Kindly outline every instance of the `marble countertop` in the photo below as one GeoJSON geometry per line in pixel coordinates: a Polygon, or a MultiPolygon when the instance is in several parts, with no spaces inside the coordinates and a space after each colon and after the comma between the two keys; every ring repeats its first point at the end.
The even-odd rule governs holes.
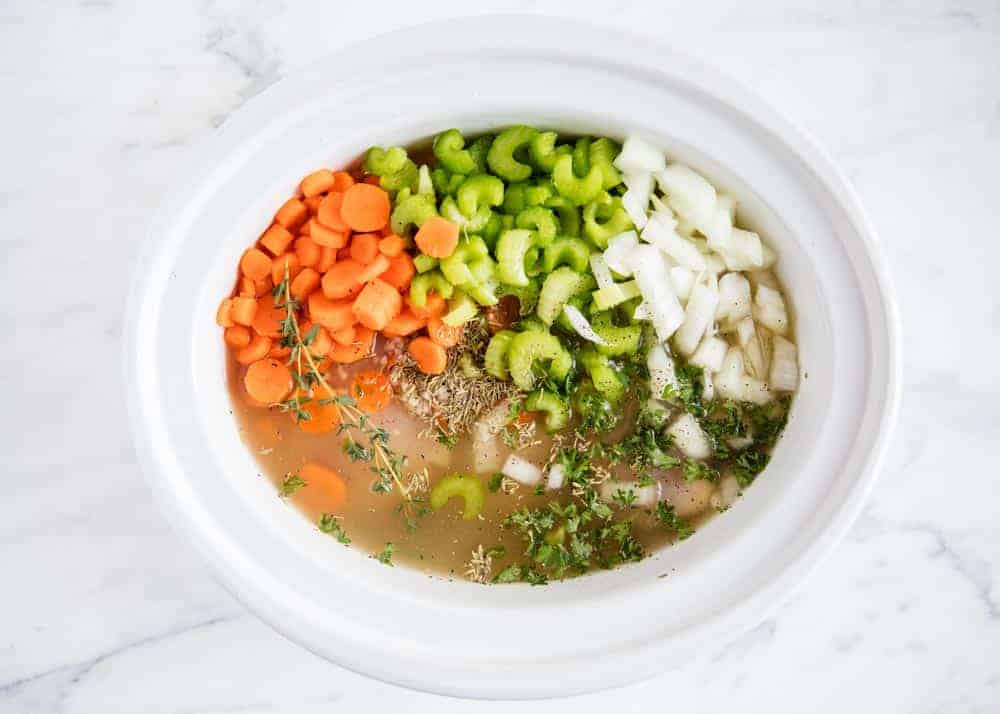
{"type": "MultiPolygon", "coordinates": [[[[128,435],[120,363],[123,300],[138,242],[163,189],[192,157],[192,147],[252,95],[283,74],[309,64],[342,41],[454,13],[446,2],[376,3],[187,0],[167,3],[90,0],[50,3],[9,0],[0,7],[0,96],[4,97],[0,184],[4,348],[0,353],[4,494],[0,502],[0,712],[89,713],[329,712],[602,711],[768,712],[1000,712],[1000,522],[996,495],[1000,438],[1000,278],[1000,236],[995,226],[1000,158],[1000,4],[991,2],[788,0],[742,3],[576,0],[576,15],[653,34],[713,62],[754,88],[820,138],[854,181],[884,242],[895,277],[904,322],[905,384],[900,425],[873,497],[849,535],[791,600],[763,624],[720,651],[693,654],[688,665],[633,687],[569,700],[521,704],[466,702],[410,692],[342,671],[289,643],[248,613],[224,591],[160,516],[139,473],[128,435]]],[[[559,15],[556,4],[495,0],[461,7],[559,15]]]]}

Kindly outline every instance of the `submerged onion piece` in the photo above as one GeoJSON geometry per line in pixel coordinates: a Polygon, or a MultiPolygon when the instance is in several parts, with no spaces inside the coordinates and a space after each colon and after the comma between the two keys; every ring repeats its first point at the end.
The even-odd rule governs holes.
{"type": "Polygon", "coordinates": [[[611,273],[610,268],[605,258],[602,254],[592,254],[589,259],[591,270],[600,289],[611,287],[615,283],[611,273]]]}
{"type": "Polygon", "coordinates": [[[693,354],[690,359],[690,363],[704,368],[704,370],[710,373],[718,372],[721,368],[724,359],[729,346],[725,340],[715,336],[706,336],[693,354]]]}
{"type": "Polygon", "coordinates": [[[657,182],[666,195],[670,207],[679,215],[696,226],[704,225],[711,221],[715,215],[717,200],[716,190],[707,180],[688,166],[678,163],[672,163],[656,175],[657,182]]]}
{"type": "Polygon", "coordinates": [[[675,363],[663,345],[657,345],[650,349],[647,359],[647,368],[650,375],[649,383],[652,398],[661,398],[668,386],[677,392],[680,388],[680,384],[676,374],[675,363]]]}
{"type": "Polygon", "coordinates": [[[674,443],[685,456],[692,459],[708,459],[712,453],[711,443],[695,417],[688,413],[683,413],[667,430],[667,434],[672,437],[674,443]]]}
{"type": "Polygon", "coordinates": [[[652,314],[652,321],[659,340],[666,342],[684,321],[684,312],[670,282],[669,273],[656,248],[648,245],[638,245],[632,253],[632,268],[639,289],[652,314]]]}
{"type": "Polygon", "coordinates": [[[552,465],[549,469],[546,476],[546,488],[549,490],[559,490],[563,487],[565,480],[565,469],[562,465],[557,463],[552,465]]]}
{"type": "Polygon", "coordinates": [[[719,298],[718,292],[703,284],[698,284],[693,287],[686,307],[684,319],[674,338],[674,343],[680,353],[686,356],[692,355],[711,324],[714,320],[719,298]]]}
{"type": "Polygon", "coordinates": [[[542,476],[542,470],[534,464],[514,454],[510,454],[500,470],[504,475],[525,486],[533,486],[541,480],[542,476]]]}
{"type": "Polygon", "coordinates": [[[641,487],[633,481],[608,480],[601,484],[599,494],[602,500],[610,503],[615,502],[621,503],[626,501],[632,508],[653,508],[660,498],[661,493],[659,481],[641,487]],[[627,496],[631,492],[631,497],[627,496]]]}
{"type": "Polygon", "coordinates": [[[580,310],[576,307],[567,303],[563,308],[563,312],[574,329],[580,336],[589,341],[606,347],[607,343],[602,337],[596,333],[587,319],[580,310]]]}
{"type": "Polygon", "coordinates": [[[761,285],[757,288],[753,310],[755,319],[773,332],[780,335],[786,334],[788,327],[788,319],[785,304],[780,292],[765,285],[761,285]]]}
{"type": "Polygon", "coordinates": [[[772,354],[769,385],[772,389],[780,391],[794,391],[798,385],[797,349],[795,345],[779,335],[775,335],[772,342],[772,354]]]}
{"type": "Polygon", "coordinates": [[[750,315],[752,303],[750,283],[744,275],[736,272],[731,272],[722,276],[719,281],[719,302],[715,318],[720,321],[725,320],[735,323],[750,315]]]}

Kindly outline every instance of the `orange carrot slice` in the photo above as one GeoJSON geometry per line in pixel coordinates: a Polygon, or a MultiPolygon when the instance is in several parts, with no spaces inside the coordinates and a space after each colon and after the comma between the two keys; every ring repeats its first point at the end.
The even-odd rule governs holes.
{"type": "Polygon", "coordinates": [[[310,318],[330,331],[335,333],[346,328],[353,326],[356,322],[351,301],[347,300],[331,300],[322,292],[317,291],[310,294],[307,301],[310,318]]]}
{"type": "Polygon", "coordinates": [[[240,364],[247,365],[267,357],[272,345],[272,341],[268,338],[258,334],[253,336],[249,344],[244,348],[236,352],[235,357],[240,364]]]}
{"type": "Polygon", "coordinates": [[[321,274],[312,268],[303,268],[290,283],[290,291],[292,295],[296,300],[303,301],[310,294],[319,288],[321,281],[321,274]]]}
{"type": "Polygon", "coordinates": [[[446,312],[447,304],[442,296],[435,292],[429,292],[426,297],[426,302],[424,306],[420,307],[413,305],[412,301],[408,300],[411,309],[416,316],[425,319],[436,316],[441,316],[446,312]]]}
{"type": "MultiPolygon", "coordinates": [[[[335,471],[325,466],[312,462],[308,462],[299,468],[298,475],[307,485],[299,490],[291,497],[297,504],[308,511],[321,512],[333,512],[339,510],[347,500],[347,486],[343,477],[335,471]]],[[[302,424],[304,429],[308,421],[302,424]]]]}
{"type": "Polygon", "coordinates": [[[283,254],[294,239],[294,238],[287,228],[277,223],[273,223],[262,235],[259,240],[260,244],[269,251],[272,255],[277,256],[283,254]]]}
{"type": "Polygon", "coordinates": [[[293,385],[292,375],[288,367],[280,361],[270,358],[266,358],[254,362],[250,364],[244,377],[244,385],[248,394],[257,401],[266,404],[272,404],[280,402],[292,391],[293,385]]]}
{"type": "Polygon", "coordinates": [[[320,258],[320,247],[309,236],[301,236],[294,242],[294,251],[300,265],[304,267],[314,267],[320,258]]]}
{"type": "Polygon", "coordinates": [[[409,335],[423,328],[427,325],[427,320],[416,316],[410,309],[405,309],[398,315],[388,322],[382,330],[382,334],[388,337],[400,337],[409,335]]]}
{"type": "Polygon", "coordinates": [[[270,338],[278,338],[282,336],[282,322],[286,316],[286,307],[276,305],[275,300],[272,294],[268,294],[261,298],[257,299],[257,308],[252,323],[255,332],[259,335],[270,338]]]}
{"type": "Polygon", "coordinates": [[[447,364],[447,352],[443,347],[427,337],[417,337],[410,341],[407,349],[420,370],[426,374],[439,374],[445,371],[447,364]]]}
{"type": "Polygon", "coordinates": [[[379,241],[378,248],[380,252],[388,257],[393,258],[402,254],[405,248],[405,240],[396,234],[391,234],[384,237],[379,241]]]}
{"type": "Polygon", "coordinates": [[[350,259],[338,261],[327,271],[322,280],[322,287],[324,295],[331,299],[341,299],[355,296],[361,291],[362,283],[359,276],[363,268],[359,263],[350,259]]]}
{"type": "Polygon", "coordinates": [[[382,229],[388,221],[391,206],[388,193],[377,186],[356,183],[344,191],[340,212],[340,216],[351,229],[360,232],[377,231],[382,229]]]}
{"type": "Polygon", "coordinates": [[[350,393],[359,408],[368,413],[373,413],[383,410],[390,402],[394,393],[387,375],[383,372],[371,370],[367,370],[357,374],[351,384],[350,393]]]}
{"type": "Polygon", "coordinates": [[[439,345],[445,348],[449,348],[458,344],[461,339],[464,330],[463,326],[452,327],[443,322],[439,317],[433,317],[428,320],[427,326],[429,338],[439,345]]]}
{"type": "Polygon", "coordinates": [[[224,338],[227,345],[235,349],[241,349],[249,345],[252,337],[250,330],[246,327],[241,325],[237,325],[226,328],[224,332],[224,338]]]}
{"type": "Polygon", "coordinates": [[[271,259],[262,251],[256,248],[249,248],[243,255],[241,259],[240,266],[243,274],[253,279],[257,279],[262,278],[270,274],[271,268],[271,259]]]}
{"type": "Polygon", "coordinates": [[[300,184],[300,188],[304,196],[308,198],[331,190],[335,184],[335,180],[333,172],[328,169],[320,169],[303,178],[300,184]]]}
{"type": "Polygon", "coordinates": [[[364,265],[371,263],[379,253],[379,235],[372,233],[358,233],[353,236],[350,246],[350,253],[352,259],[364,265]]]}
{"type": "Polygon", "coordinates": [[[333,230],[317,222],[312,222],[312,227],[309,235],[315,243],[321,246],[327,246],[338,250],[346,245],[348,241],[348,237],[347,233],[333,230]]]}
{"type": "Polygon", "coordinates": [[[412,258],[405,252],[389,259],[389,267],[377,277],[392,285],[398,290],[402,291],[407,289],[416,272],[412,258]]]}
{"type": "Polygon", "coordinates": [[[256,314],[257,306],[257,302],[255,298],[247,297],[238,297],[233,299],[230,315],[232,321],[238,325],[249,326],[253,323],[256,314]]]}
{"type": "Polygon", "coordinates": [[[360,325],[355,328],[356,332],[353,341],[348,345],[335,344],[327,356],[332,362],[346,364],[355,362],[370,356],[372,351],[374,332],[368,328],[360,325]]]}
{"type": "MultiPolygon", "coordinates": [[[[270,277],[272,284],[279,284],[285,279],[286,268],[290,278],[294,279],[302,268],[301,261],[296,253],[285,253],[275,258],[272,262],[272,268],[270,277]]],[[[262,296],[263,292],[258,292],[258,296],[262,296]]]]}
{"type": "Polygon", "coordinates": [[[354,178],[347,171],[339,171],[333,173],[334,181],[334,185],[332,189],[334,191],[343,192],[355,183],[354,178]]]}
{"type": "Polygon", "coordinates": [[[350,226],[342,219],[341,213],[344,193],[338,192],[334,192],[328,194],[319,205],[316,218],[319,223],[334,231],[343,232],[350,230],[350,226]]]}
{"type": "Polygon", "coordinates": [[[390,268],[390,262],[388,258],[380,253],[376,253],[374,260],[368,264],[364,266],[355,279],[360,283],[365,283],[381,275],[390,268]]]}
{"type": "Polygon", "coordinates": [[[227,328],[231,327],[235,324],[232,319],[231,313],[233,302],[233,298],[227,298],[222,300],[217,310],[216,317],[216,321],[219,326],[227,328]]]}
{"type": "Polygon", "coordinates": [[[378,331],[385,327],[389,321],[402,311],[402,300],[400,295],[394,287],[376,278],[367,283],[355,300],[353,306],[353,311],[359,322],[367,328],[378,331]]]}
{"type": "MultiPolygon", "coordinates": [[[[331,336],[335,343],[339,345],[349,345],[355,340],[356,332],[354,325],[352,325],[339,330],[331,332],[331,336]]],[[[351,314],[353,315],[353,310],[351,314]]]]}
{"type": "Polygon", "coordinates": [[[276,223],[284,227],[290,231],[294,231],[308,219],[309,215],[309,210],[303,202],[296,198],[290,198],[279,208],[275,215],[274,219],[276,223]]]}
{"type": "Polygon", "coordinates": [[[457,245],[459,236],[459,226],[446,219],[438,216],[430,216],[418,230],[415,236],[415,241],[418,247],[423,253],[436,258],[447,258],[453,253],[457,245]]]}

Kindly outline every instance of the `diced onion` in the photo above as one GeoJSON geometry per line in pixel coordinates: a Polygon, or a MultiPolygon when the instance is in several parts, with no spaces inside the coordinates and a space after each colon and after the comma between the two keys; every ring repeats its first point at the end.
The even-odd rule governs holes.
{"type": "Polygon", "coordinates": [[[703,367],[707,372],[712,373],[717,372],[721,369],[724,358],[728,349],[728,343],[724,340],[718,337],[705,337],[690,359],[690,363],[703,367]]]}
{"type": "Polygon", "coordinates": [[[602,500],[611,503],[616,502],[616,495],[620,492],[626,493],[631,492],[633,496],[631,503],[632,508],[652,509],[660,499],[661,491],[660,481],[644,486],[639,486],[633,481],[608,480],[601,484],[599,494],[602,500]]]}
{"type": "Polygon", "coordinates": [[[719,483],[716,493],[712,497],[712,505],[718,509],[726,509],[733,505],[738,498],[740,491],[740,487],[738,479],[734,476],[730,474],[722,478],[719,483]]]}
{"type": "Polygon", "coordinates": [[[782,335],[786,334],[788,327],[788,319],[784,301],[780,292],[764,285],[758,285],[756,292],[753,313],[756,320],[776,334],[782,335]]]}
{"type": "Polygon", "coordinates": [[[668,270],[657,249],[649,245],[638,245],[631,255],[633,273],[643,298],[652,312],[652,322],[660,340],[664,342],[669,339],[684,321],[684,312],[670,282],[668,270]]]}
{"type": "Polygon", "coordinates": [[[772,354],[769,383],[770,388],[779,391],[794,391],[798,385],[797,349],[795,345],[781,336],[775,335],[772,342],[772,354]]]}
{"type": "Polygon", "coordinates": [[[596,333],[587,319],[577,307],[566,303],[563,308],[563,312],[574,329],[580,336],[589,341],[603,346],[607,345],[606,341],[596,333]]]}
{"type": "Polygon", "coordinates": [[[705,402],[710,402],[714,400],[715,396],[715,392],[714,381],[711,373],[705,370],[702,374],[702,400],[705,402]]]}
{"type": "Polygon", "coordinates": [[[687,301],[695,281],[695,273],[689,269],[682,266],[675,266],[670,269],[670,278],[675,292],[680,300],[687,301]]]}
{"type": "Polygon", "coordinates": [[[562,464],[553,464],[548,471],[546,481],[546,488],[549,490],[558,490],[562,488],[565,480],[565,470],[562,464]]]}
{"type": "Polygon", "coordinates": [[[510,454],[501,469],[501,473],[519,483],[526,486],[530,486],[534,485],[540,481],[542,477],[542,470],[534,464],[514,454],[510,454]]]}
{"type": "Polygon", "coordinates": [[[724,398],[736,401],[748,401],[759,404],[764,404],[771,400],[773,396],[765,383],[747,375],[744,370],[744,359],[741,349],[732,346],[727,353],[720,371],[714,381],[719,394],[724,398]]]}
{"type": "Polygon", "coordinates": [[[590,258],[590,267],[599,288],[607,288],[614,284],[614,281],[607,262],[602,254],[593,254],[590,258]]]}
{"type": "Polygon", "coordinates": [[[694,352],[705,333],[714,320],[719,298],[718,292],[701,283],[693,287],[686,307],[683,321],[674,338],[674,343],[680,353],[689,356],[694,352]]]}
{"type": "Polygon", "coordinates": [[[667,430],[667,434],[671,436],[675,445],[686,457],[694,459],[706,459],[712,455],[713,451],[710,441],[695,417],[688,413],[683,413],[667,430]]]}
{"type": "Polygon", "coordinates": [[[745,368],[747,373],[751,376],[762,379],[767,376],[768,370],[769,334],[766,329],[757,325],[751,317],[746,317],[738,323],[736,328],[738,341],[748,363],[745,368]]]}
{"type": "Polygon", "coordinates": [[[626,139],[620,152],[613,162],[616,167],[625,174],[654,173],[664,170],[666,161],[663,151],[636,135],[630,135],[626,139]]]}
{"type": "Polygon", "coordinates": [[[660,399],[668,386],[672,387],[676,392],[680,387],[676,374],[674,361],[663,346],[657,345],[650,349],[647,359],[647,367],[650,375],[649,382],[652,398],[660,399]]]}
{"type": "Polygon", "coordinates": [[[715,189],[706,179],[686,165],[678,163],[672,163],[656,175],[657,181],[667,197],[668,202],[673,210],[696,226],[703,225],[712,220],[716,211],[717,197],[715,189]]]}
{"type": "Polygon", "coordinates": [[[720,278],[719,283],[720,300],[716,313],[716,320],[728,320],[733,324],[750,315],[752,301],[750,284],[746,277],[739,273],[727,273],[720,278]]]}
{"type": "Polygon", "coordinates": [[[735,200],[729,195],[719,195],[711,219],[698,227],[699,231],[708,238],[708,245],[714,250],[722,252],[728,244],[734,227],[735,215],[735,200]]]}
{"type": "Polygon", "coordinates": [[[654,245],[669,256],[680,265],[691,269],[697,272],[704,270],[706,266],[704,255],[698,250],[692,242],[682,237],[674,230],[676,223],[673,217],[657,211],[643,230],[641,236],[642,240],[654,245]]]}
{"type": "Polygon", "coordinates": [[[652,320],[653,314],[652,310],[648,304],[643,301],[637,305],[633,313],[633,319],[638,320],[648,321],[652,320]]]}
{"type": "Polygon", "coordinates": [[[628,214],[636,228],[641,229],[645,227],[648,221],[647,209],[649,201],[649,196],[643,196],[637,192],[630,189],[623,194],[621,199],[623,207],[628,214]]]}
{"type": "Polygon", "coordinates": [[[730,238],[724,252],[720,252],[729,270],[736,271],[748,270],[762,267],[764,262],[763,253],[763,245],[758,234],[737,228],[731,230],[730,238]]]}
{"type": "Polygon", "coordinates": [[[639,243],[637,233],[631,230],[619,234],[611,238],[604,253],[604,258],[609,268],[620,275],[627,277],[631,276],[632,272],[630,256],[639,243]]]}

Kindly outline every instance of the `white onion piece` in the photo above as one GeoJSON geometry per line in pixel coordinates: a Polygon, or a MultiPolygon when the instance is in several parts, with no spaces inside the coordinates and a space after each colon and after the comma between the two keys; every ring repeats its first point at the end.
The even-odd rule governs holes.
{"type": "Polygon", "coordinates": [[[742,274],[730,272],[722,276],[719,281],[719,303],[716,313],[716,320],[728,320],[734,323],[750,315],[752,302],[750,282],[742,274]]]}
{"type": "Polygon", "coordinates": [[[736,325],[737,338],[747,362],[745,369],[750,376],[762,379],[767,376],[768,370],[769,334],[766,329],[758,326],[751,317],[746,317],[736,325]]]}
{"type": "Polygon", "coordinates": [[[758,234],[735,227],[731,232],[730,238],[724,250],[720,252],[729,270],[734,271],[748,270],[762,267],[764,262],[763,253],[763,245],[758,234]]]}
{"type": "Polygon", "coordinates": [[[756,291],[753,313],[756,320],[776,334],[782,335],[786,334],[788,327],[788,319],[784,301],[780,292],[764,285],[759,285],[756,291]]]}
{"type": "Polygon", "coordinates": [[[620,152],[613,162],[616,167],[625,174],[650,173],[655,173],[664,169],[666,161],[663,151],[636,135],[630,135],[625,140],[620,152]]]}
{"type": "Polygon", "coordinates": [[[667,197],[667,201],[673,210],[696,226],[702,225],[712,220],[716,211],[717,197],[715,189],[706,179],[686,165],[678,163],[672,163],[656,175],[657,182],[667,197]]]}
{"type": "Polygon", "coordinates": [[[635,231],[631,230],[619,234],[611,238],[603,255],[608,267],[615,272],[625,277],[632,276],[631,257],[632,253],[639,243],[638,236],[635,231]]]}
{"type": "Polygon", "coordinates": [[[631,506],[635,508],[654,508],[660,497],[660,485],[658,481],[646,486],[639,486],[633,481],[608,480],[601,484],[599,494],[602,500],[610,503],[617,502],[615,497],[618,492],[633,493],[631,506]]]}
{"type": "Polygon", "coordinates": [[[718,337],[711,336],[704,338],[690,359],[691,363],[704,368],[707,372],[711,373],[718,372],[721,368],[724,359],[729,346],[726,341],[718,337]]]}
{"type": "Polygon", "coordinates": [[[714,400],[715,396],[715,392],[714,381],[711,373],[705,370],[702,374],[702,400],[705,402],[710,402],[714,400]]]}
{"type": "Polygon", "coordinates": [[[648,196],[644,196],[630,189],[623,194],[621,199],[623,207],[628,214],[636,228],[641,229],[647,225],[648,219],[647,209],[649,201],[648,196]]]}
{"type": "Polygon", "coordinates": [[[504,428],[509,420],[510,408],[510,399],[505,399],[481,416],[475,423],[473,429],[474,440],[478,442],[487,442],[501,432],[504,428]]]}
{"type": "Polygon", "coordinates": [[[655,247],[648,245],[638,245],[631,255],[632,270],[643,298],[652,312],[652,322],[656,330],[658,338],[663,342],[669,339],[684,321],[684,311],[672,287],[666,265],[660,257],[659,251],[655,247]]]}
{"type": "Polygon", "coordinates": [[[731,437],[726,440],[727,445],[734,450],[742,450],[752,445],[754,440],[752,436],[748,435],[741,437],[731,437]]]}
{"type": "Polygon", "coordinates": [[[678,264],[698,272],[706,268],[705,256],[695,246],[692,242],[682,237],[674,230],[676,223],[672,216],[660,212],[656,212],[641,233],[642,240],[654,245],[668,255],[678,264]]]}
{"type": "Polygon", "coordinates": [[[695,273],[689,269],[682,266],[675,266],[670,269],[670,277],[673,288],[679,299],[683,301],[687,301],[695,281],[695,273]]]}
{"type": "Polygon", "coordinates": [[[647,366],[650,376],[649,383],[652,398],[660,399],[668,386],[672,387],[676,392],[680,387],[676,374],[674,361],[663,346],[658,345],[650,349],[647,359],[647,366]]]}
{"type": "Polygon", "coordinates": [[[723,510],[732,506],[739,497],[740,489],[739,483],[736,477],[732,475],[727,475],[720,480],[716,493],[712,497],[712,504],[716,509],[723,510]]]}
{"type": "Polygon", "coordinates": [[[534,485],[540,481],[542,477],[542,470],[534,464],[514,454],[510,454],[501,469],[501,473],[523,485],[528,486],[534,485]]]}
{"type": "Polygon", "coordinates": [[[607,345],[606,341],[596,333],[587,319],[578,308],[567,303],[563,308],[563,312],[574,329],[580,336],[589,341],[603,346],[607,345]]]}
{"type": "Polygon", "coordinates": [[[706,266],[706,274],[710,274],[716,277],[727,271],[726,264],[722,257],[717,254],[713,253],[705,256],[706,266]]]}
{"type": "Polygon", "coordinates": [[[685,311],[684,319],[674,338],[674,344],[682,355],[689,356],[694,352],[708,328],[713,322],[719,299],[718,292],[703,284],[697,284],[692,289],[685,311]]]}
{"type": "Polygon", "coordinates": [[[562,488],[565,480],[565,470],[562,464],[553,464],[548,470],[546,482],[546,488],[549,490],[558,490],[562,488]]]}
{"type": "Polygon", "coordinates": [[[780,286],[774,273],[770,270],[761,269],[757,270],[747,271],[746,274],[752,286],[755,288],[759,285],[765,285],[775,290],[779,290],[780,286]]]}
{"type": "Polygon", "coordinates": [[[636,307],[633,314],[633,320],[651,321],[653,317],[653,312],[649,305],[644,301],[641,301],[636,307]]]}
{"type": "Polygon", "coordinates": [[[729,195],[719,195],[716,203],[715,210],[710,220],[703,224],[698,226],[698,230],[708,239],[708,245],[714,250],[722,252],[729,243],[734,226],[735,216],[735,200],[729,195]]]}
{"type": "Polygon", "coordinates": [[[694,459],[705,459],[712,455],[712,447],[707,436],[695,418],[690,413],[683,413],[667,430],[667,434],[671,436],[675,445],[686,457],[694,459]]]}
{"type": "Polygon", "coordinates": [[[760,268],[768,269],[777,263],[777,253],[764,243],[762,243],[762,250],[763,262],[760,268]]]}
{"type": "Polygon", "coordinates": [[[770,388],[779,391],[794,391],[798,385],[797,349],[794,344],[782,337],[775,335],[772,342],[772,354],[769,384],[770,388]]]}
{"type": "Polygon", "coordinates": [[[748,401],[759,404],[764,404],[771,400],[773,396],[765,383],[747,375],[744,370],[744,359],[741,349],[732,346],[727,353],[720,371],[716,376],[714,382],[719,395],[726,399],[738,401],[748,401]]]}
{"type": "Polygon", "coordinates": [[[607,262],[602,254],[593,254],[590,258],[590,267],[599,288],[601,289],[609,287],[614,284],[614,281],[607,262]]]}

